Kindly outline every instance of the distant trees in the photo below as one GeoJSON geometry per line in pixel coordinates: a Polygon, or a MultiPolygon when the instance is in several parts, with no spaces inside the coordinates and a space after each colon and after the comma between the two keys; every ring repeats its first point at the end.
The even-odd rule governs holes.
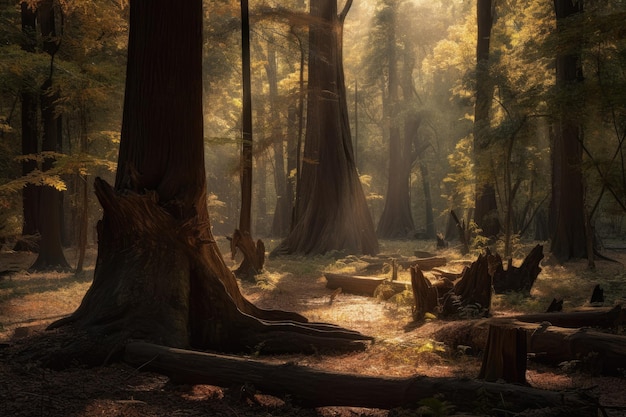
{"type": "MultiPolygon", "coordinates": [[[[37,269],[60,266],[66,268],[68,263],[62,258],[61,244],[73,244],[80,224],[76,212],[84,213],[78,188],[73,180],[78,176],[93,172],[105,173],[114,164],[110,160],[111,143],[115,140],[114,127],[117,101],[121,98],[115,82],[120,80],[119,61],[125,46],[125,27],[123,21],[123,8],[113,4],[91,4],[84,8],[75,8],[73,4],[46,0],[37,2],[23,1],[18,8],[1,4],[2,21],[16,21],[17,25],[7,24],[0,29],[2,36],[0,72],[0,117],[6,124],[6,138],[22,137],[22,150],[12,149],[10,156],[22,164],[23,176],[19,177],[5,169],[0,176],[0,200],[3,210],[0,228],[12,240],[17,240],[16,249],[37,250],[36,245],[43,251],[33,267],[37,269]],[[23,223],[21,233],[14,225],[19,222],[23,223]],[[21,25],[21,37],[13,31],[21,25]],[[63,189],[65,195],[61,202],[59,194],[63,189]],[[107,16],[96,20],[93,16],[107,16]],[[41,224],[39,216],[46,220],[41,224]]],[[[88,216],[93,207],[86,206],[88,216]]]]}

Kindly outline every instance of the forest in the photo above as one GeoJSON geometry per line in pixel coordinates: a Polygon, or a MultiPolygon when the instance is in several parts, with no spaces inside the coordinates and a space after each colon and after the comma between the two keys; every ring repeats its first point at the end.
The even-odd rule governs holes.
{"type": "Polygon", "coordinates": [[[622,304],[626,297],[626,7],[623,1],[424,0],[239,0],[6,0],[0,2],[0,409],[1,415],[233,415],[330,416],[479,415],[625,415],[626,340],[622,304]]]}

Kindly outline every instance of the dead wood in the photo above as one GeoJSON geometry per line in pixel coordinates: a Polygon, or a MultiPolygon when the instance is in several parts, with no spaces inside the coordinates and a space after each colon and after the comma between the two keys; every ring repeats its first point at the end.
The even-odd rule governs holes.
{"type": "Polygon", "coordinates": [[[141,342],[133,342],[126,345],[125,361],[134,366],[168,375],[174,382],[188,384],[208,384],[221,386],[244,385],[252,386],[258,391],[284,398],[288,396],[292,403],[307,407],[336,406],[350,406],[389,409],[394,407],[416,405],[421,399],[436,397],[451,403],[460,411],[471,411],[475,406],[475,401],[478,393],[484,393],[493,409],[507,410],[512,412],[549,407],[564,407],[594,415],[597,411],[597,402],[585,395],[575,392],[554,392],[516,385],[454,378],[432,378],[420,376],[404,378],[381,377],[336,373],[308,368],[291,363],[271,364],[256,360],[177,349],[141,342]]]}
{"type": "Polygon", "coordinates": [[[478,378],[490,381],[503,380],[509,383],[514,383],[527,385],[526,377],[527,351],[526,334],[524,330],[519,328],[495,325],[490,325],[485,351],[483,355],[483,360],[478,378]]]}
{"type": "Polygon", "coordinates": [[[471,264],[471,266],[463,271],[461,279],[457,281],[452,289],[441,297],[441,310],[440,317],[445,318],[454,318],[456,317],[465,318],[481,316],[488,316],[490,311],[492,291],[492,280],[489,272],[489,263],[488,254],[483,255],[479,255],[478,259],[471,264]]]}
{"type": "Polygon", "coordinates": [[[532,354],[535,360],[554,365],[567,361],[580,361],[585,363],[587,369],[594,372],[612,375],[620,373],[622,369],[626,369],[626,336],[607,333],[587,328],[568,328],[553,326],[549,322],[533,323],[519,321],[514,318],[491,318],[456,323],[441,327],[435,336],[439,340],[449,345],[454,346],[462,345],[469,346],[475,351],[485,351],[487,344],[489,326],[496,326],[521,329],[526,332],[527,352],[532,354]]]}
{"type": "Polygon", "coordinates": [[[456,226],[459,238],[461,245],[461,253],[465,255],[469,253],[469,246],[468,241],[467,230],[465,224],[460,221],[454,210],[451,210],[450,213],[453,219],[456,226]]]}
{"type": "Polygon", "coordinates": [[[548,322],[555,326],[571,328],[584,327],[594,327],[608,329],[615,329],[626,322],[626,312],[621,305],[617,305],[611,308],[592,308],[579,311],[562,312],[540,313],[518,315],[514,316],[516,320],[535,323],[548,322]]]}
{"type": "Polygon", "coordinates": [[[389,278],[342,274],[330,273],[324,273],[327,282],[326,287],[330,289],[334,289],[341,288],[343,292],[360,295],[373,296],[378,286],[384,283],[391,285],[396,292],[400,292],[407,288],[408,283],[403,284],[403,283],[396,281],[390,281],[389,278]]]}
{"type": "Polygon", "coordinates": [[[439,257],[435,256],[433,257],[420,258],[416,257],[376,257],[378,258],[368,260],[368,265],[359,272],[362,273],[368,274],[383,271],[386,266],[391,266],[393,262],[405,269],[407,269],[417,264],[423,272],[438,267],[443,266],[447,264],[447,259],[444,257],[439,257]]]}
{"type": "Polygon", "coordinates": [[[412,288],[415,304],[413,311],[413,320],[417,322],[423,320],[428,312],[430,314],[435,314],[438,312],[439,304],[439,298],[437,288],[433,287],[429,280],[425,278],[421,270],[417,267],[411,267],[411,280],[412,288]]]}
{"type": "Polygon", "coordinates": [[[553,299],[548,307],[546,311],[548,313],[558,312],[562,311],[563,305],[563,299],[556,300],[558,299],[554,298],[553,299]]]}
{"type": "Polygon", "coordinates": [[[229,236],[232,260],[234,259],[238,251],[242,253],[244,258],[241,264],[234,272],[237,277],[250,281],[254,281],[254,277],[263,271],[265,259],[265,248],[264,243],[259,239],[255,244],[249,232],[242,232],[236,228],[231,239],[229,236]]]}
{"type": "Polygon", "coordinates": [[[532,287],[538,275],[542,270],[539,264],[544,257],[542,245],[536,245],[525,258],[519,268],[512,265],[512,260],[509,259],[506,271],[502,264],[502,258],[497,254],[492,256],[488,250],[491,264],[491,271],[493,278],[493,286],[496,293],[500,294],[511,291],[522,292],[529,294],[532,287]]]}

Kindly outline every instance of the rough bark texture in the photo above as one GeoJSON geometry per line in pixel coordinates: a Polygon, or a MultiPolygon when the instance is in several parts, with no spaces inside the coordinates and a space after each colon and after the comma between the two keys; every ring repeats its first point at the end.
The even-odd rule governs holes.
{"type": "Polygon", "coordinates": [[[131,343],[126,347],[125,360],[131,364],[169,375],[175,382],[190,384],[209,384],[227,386],[249,384],[261,392],[282,397],[286,396],[295,404],[306,407],[337,406],[349,406],[387,409],[403,406],[417,406],[420,400],[435,397],[453,404],[458,411],[473,412],[477,393],[482,392],[494,401],[488,401],[494,407],[488,413],[505,410],[513,413],[529,409],[559,407],[564,413],[568,410],[596,415],[598,405],[587,396],[579,393],[546,391],[523,386],[453,378],[433,378],[418,376],[406,378],[377,377],[349,374],[342,374],[316,370],[292,364],[270,364],[248,359],[221,356],[205,353],[174,349],[143,343],[131,343]]]}
{"type": "Polygon", "coordinates": [[[375,231],[355,165],[348,117],[342,59],[342,27],[346,9],[338,17],[336,0],[322,0],[311,3],[311,14],[315,20],[309,31],[309,72],[306,139],[296,212],[297,216],[295,225],[289,235],[275,251],[274,255],[291,253],[308,254],[320,254],[335,250],[350,253],[375,254],[379,249],[375,231]]]}
{"type": "Polygon", "coordinates": [[[503,326],[490,325],[486,348],[483,354],[483,360],[480,372],[478,378],[490,381],[504,380],[505,382],[526,385],[526,369],[527,357],[526,334],[524,330],[515,327],[511,328],[503,326]]]}
{"type": "Polygon", "coordinates": [[[439,307],[439,296],[437,288],[433,287],[428,279],[425,278],[421,270],[416,267],[412,267],[410,271],[411,273],[411,281],[415,304],[413,311],[413,320],[417,322],[421,321],[425,318],[427,313],[434,314],[439,307]]]}
{"type": "MultiPolygon", "coordinates": [[[[69,317],[53,324],[52,328],[70,324],[79,332],[98,342],[98,351],[81,352],[83,356],[100,356],[100,362],[122,351],[124,344],[130,339],[139,339],[177,347],[208,348],[227,351],[310,351],[316,346],[354,349],[363,346],[359,341],[369,337],[328,324],[307,324],[305,318],[294,313],[258,309],[243,297],[232,272],[226,266],[211,233],[207,209],[204,163],[202,93],[202,2],[198,0],[180,3],[169,0],[136,0],[131,3],[129,49],[123,122],[116,183],[114,188],[99,178],[95,182],[96,195],[103,208],[103,218],[98,225],[99,245],[94,280],[78,309],[69,317]]],[[[79,349],[78,340],[76,345],[67,347],[68,352],[79,349]]]]}
{"type": "Polygon", "coordinates": [[[444,318],[457,317],[466,318],[480,316],[488,316],[491,308],[492,284],[492,278],[489,272],[489,254],[479,255],[477,260],[472,263],[470,267],[465,269],[460,280],[456,282],[453,288],[448,292],[442,296],[440,317],[444,318]]]}

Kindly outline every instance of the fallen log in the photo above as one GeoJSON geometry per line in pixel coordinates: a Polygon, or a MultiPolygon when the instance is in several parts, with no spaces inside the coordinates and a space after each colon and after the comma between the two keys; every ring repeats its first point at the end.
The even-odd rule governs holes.
{"type": "Polygon", "coordinates": [[[561,392],[541,390],[523,386],[454,378],[433,378],[421,376],[402,378],[367,376],[355,374],[343,374],[308,368],[291,363],[271,364],[257,360],[170,348],[142,342],[131,342],[126,345],[124,360],[131,365],[168,375],[174,383],[195,384],[208,384],[220,386],[251,385],[258,391],[284,398],[288,396],[291,402],[303,407],[347,406],[388,409],[403,406],[414,406],[422,399],[436,397],[453,404],[458,411],[472,411],[478,392],[485,393],[493,409],[512,412],[549,407],[560,407],[596,415],[598,409],[597,402],[587,395],[576,392],[561,392]]]}
{"type": "Polygon", "coordinates": [[[407,269],[418,264],[421,270],[426,271],[438,267],[443,266],[447,264],[447,258],[434,256],[436,257],[419,258],[415,257],[407,258],[392,258],[392,257],[375,262],[370,263],[360,271],[363,273],[369,273],[377,271],[382,271],[386,265],[391,265],[393,261],[399,266],[405,269],[407,269]]]}
{"type": "Polygon", "coordinates": [[[626,312],[621,305],[617,305],[611,308],[594,308],[578,311],[524,314],[513,316],[518,321],[538,323],[548,322],[555,326],[570,328],[588,327],[592,327],[608,329],[615,329],[626,322],[626,312]]]}
{"type": "Polygon", "coordinates": [[[436,339],[452,346],[464,345],[471,347],[473,351],[485,351],[489,326],[497,326],[522,329],[526,332],[527,342],[527,352],[533,354],[534,360],[554,365],[564,362],[577,360],[584,362],[595,372],[609,375],[620,374],[626,367],[626,336],[607,333],[591,329],[581,328],[576,329],[553,326],[546,322],[538,324],[519,321],[514,318],[491,318],[455,323],[448,327],[444,325],[435,335],[436,339]]]}
{"type": "Polygon", "coordinates": [[[331,273],[324,273],[327,282],[326,287],[330,289],[334,289],[341,288],[343,292],[360,295],[373,296],[377,287],[382,284],[385,283],[392,286],[396,292],[400,292],[407,288],[408,283],[404,283],[396,281],[391,281],[387,278],[383,277],[378,277],[354,275],[331,273]]]}

